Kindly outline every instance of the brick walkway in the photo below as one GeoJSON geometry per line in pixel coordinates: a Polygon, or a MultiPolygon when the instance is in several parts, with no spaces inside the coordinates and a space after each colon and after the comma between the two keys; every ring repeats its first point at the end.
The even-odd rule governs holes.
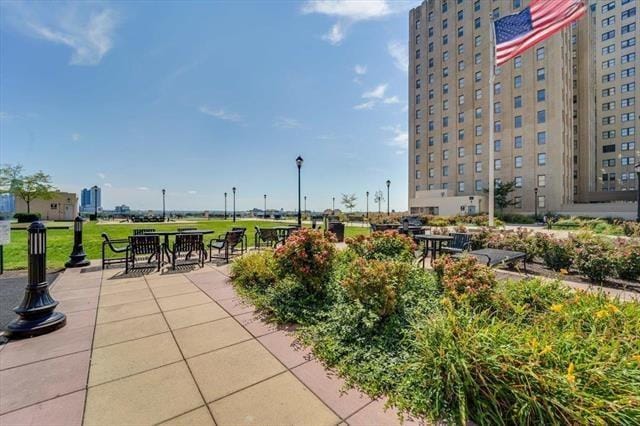
{"type": "Polygon", "coordinates": [[[290,331],[264,322],[250,305],[244,303],[237,297],[226,274],[227,268],[207,267],[187,273],[152,273],[133,277],[124,275],[121,269],[102,271],[96,267],[65,271],[52,287],[52,294],[60,302],[58,310],[67,314],[67,326],[51,334],[0,346],[0,424],[96,425],[145,424],[237,425],[241,424],[390,425],[399,424],[396,410],[384,410],[385,401],[371,399],[355,390],[343,391],[343,381],[328,372],[306,349],[297,344],[290,331]]]}

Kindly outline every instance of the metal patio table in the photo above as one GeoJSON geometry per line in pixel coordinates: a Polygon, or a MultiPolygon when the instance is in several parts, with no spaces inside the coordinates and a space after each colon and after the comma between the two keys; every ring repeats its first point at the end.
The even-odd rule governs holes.
{"type": "MultiPolygon", "coordinates": [[[[180,232],[176,230],[170,231],[171,230],[161,231],[154,231],[145,233],[145,235],[155,235],[164,237],[163,246],[163,255],[162,264],[168,263],[171,259],[171,255],[169,251],[169,236],[174,236],[178,234],[200,234],[204,235],[208,234],[212,234],[216,231],[210,230],[204,230],[182,231],[180,232]],[[163,261],[166,255],[167,262],[163,261]]],[[[205,260],[207,255],[205,250],[205,260]]]]}
{"type": "Polygon", "coordinates": [[[520,260],[523,260],[524,272],[527,273],[526,258],[526,253],[517,251],[504,250],[500,249],[485,248],[483,249],[475,250],[464,253],[457,254],[452,257],[457,258],[465,255],[475,257],[480,262],[492,267],[502,264],[510,263],[514,263],[520,260]]]}
{"type": "Polygon", "coordinates": [[[425,260],[427,256],[431,253],[431,265],[437,256],[437,253],[441,251],[442,246],[443,242],[453,241],[453,237],[448,235],[436,235],[420,234],[413,237],[419,243],[423,244],[423,252],[421,257],[418,262],[422,261],[422,266],[425,267],[425,260]]]}

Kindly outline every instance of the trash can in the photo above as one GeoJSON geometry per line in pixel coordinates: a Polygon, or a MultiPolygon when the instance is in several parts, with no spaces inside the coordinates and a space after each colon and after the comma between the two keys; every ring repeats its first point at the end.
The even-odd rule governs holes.
{"type": "Polygon", "coordinates": [[[344,237],[345,225],[342,223],[337,221],[333,221],[328,223],[328,231],[333,233],[335,236],[338,242],[344,242],[344,237]]]}

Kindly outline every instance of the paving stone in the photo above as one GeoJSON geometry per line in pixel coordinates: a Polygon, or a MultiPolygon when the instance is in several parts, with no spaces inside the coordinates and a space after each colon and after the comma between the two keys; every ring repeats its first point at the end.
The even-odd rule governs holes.
{"type": "Polygon", "coordinates": [[[32,338],[10,341],[0,357],[0,370],[2,370],[46,359],[53,358],[78,352],[90,350],[93,336],[93,326],[78,328],[70,328],[64,327],[53,332],[32,338]]]}
{"type": "Polygon", "coordinates": [[[366,395],[354,389],[347,390],[343,389],[345,384],[343,380],[327,370],[318,360],[312,360],[292,369],[292,373],[329,406],[334,411],[342,418],[346,418],[367,404],[372,400],[366,395]]]}
{"type": "Polygon", "coordinates": [[[285,367],[256,341],[251,340],[189,359],[188,364],[204,397],[206,402],[211,402],[233,392],[285,371],[285,367]]]}
{"type": "Polygon", "coordinates": [[[85,389],[89,365],[90,351],[78,353],[51,359],[0,371],[0,414],[18,409],[66,394],[85,389]]]}
{"type": "Polygon", "coordinates": [[[153,299],[152,293],[146,288],[143,289],[126,291],[127,292],[120,292],[112,294],[102,295],[99,301],[99,307],[105,307],[141,301],[153,299]]]}
{"type": "Polygon", "coordinates": [[[89,298],[81,297],[79,298],[73,298],[57,301],[59,302],[56,308],[56,310],[64,313],[68,313],[89,310],[95,310],[98,305],[98,298],[89,298]]]}
{"type": "Polygon", "coordinates": [[[258,337],[280,330],[288,331],[292,329],[292,326],[280,325],[274,322],[268,322],[264,315],[256,312],[249,312],[247,313],[238,315],[234,317],[241,325],[243,325],[253,336],[258,337]]]}
{"type": "Polygon", "coordinates": [[[68,312],[63,312],[67,318],[66,326],[62,329],[75,329],[85,327],[91,327],[95,326],[96,316],[97,310],[87,310],[85,311],[81,311],[66,313],[68,312]]]}
{"type": "Polygon", "coordinates": [[[168,331],[169,329],[161,313],[151,315],[113,322],[98,325],[95,329],[94,344],[95,348],[114,344],[162,333],[168,331]]]}
{"type": "Polygon", "coordinates": [[[174,274],[172,275],[160,275],[148,276],[146,281],[151,288],[170,285],[179,284],[187,284],[191,283],[187,277],[182,274],[174,274]]]}
{"type": "Polygon", "coordinates": [[[166,320],[171,328],[172,329],[177,329],[213,321],[223,318],[228,317],[228,314],[218,305],[214,302],[193,306],[185,308],[169,311],[164,313],[166,320]]]}
{"type": "Polygon", "coordinates": [[[100,293],[102,296],[106,295],[113,294],[135,290],[139,290],[148,288],[147,283],[143,280],[138,281],[130,282],[119,283],[107,286],[103,286],[100,293]]]}
{"type": "Polygon", "coordinates": [[[255,306],[245,302],[239,298],[231,298],[218,301],[219,305],[232,315],[238,315],[250,312],[254,312],[256,310],[255,306]]]}
{"type": "Polygon", "coordinates": [[[196,293],[191,293],[180,295],[162,298],[157,299],[158,304],[163,311],[168,311],[211,302],[211,299],[205,294],[199,291],[196,293]]]}
{"type": "Polygon", "coordinates": [[[351,426],[392,425],[416,426],[425,424],[425,423],[414,419],[405,417],[402,422],[398,416],[398,411],[392,407],[385,409],[386,399],[382,398],[374,401],[350,417],[345,420],[351,426]]]}
{"type": "Polygon", "coordinates": [[[89,378],[89,386],[95,386],[102,383],[138,373],[175,362],[183,359],[170,332],[95,349],[92,354],[89,378]]]}
{"type": "Polygon", "coordinates": [[[211,416],[209,409],[205,406],[189,412],[170,420],[166,422],[161,423],[161,425],[168,426],[215,426],[215,422],[211,416]]]}
{"type": "Polygon", "coordinates": [[[223,425],[256,424],[283,425],[335,425],[341,420],[290,373],[286,372],[280,375],[262,382],[210,404],[211,411],[218,422],[223,425]]]}
{"type": "Polygon", "coordinates": [[[203,401],[184,361],[90,388],[88,391],[84,422],[85,426],[128,425],[155,424],[173,418],[203,405],[203,401]]]}
{"type": "Polygon", "coordinates": [[[208,295],[216,301],[220,301],[234,298],[238,298],[238,295],[231,284],[224,285],[219,285],[213,288],[208,288],[204,290],[208,295]]]}
{"type": "Polygon", "coordinates": [[[231,318],[226,318],[212,322],[180,329],[174,331],[174,335],[179,346],[183,353],[186,359],[203,353],[208,352],[246,340],[250,339],[251,335],[239,325],[236,321],[231,318]]]}
{"type": "Polygon", "coordinates": [[[201,292],[196,285],[189,283],[178,283],[174,284],[161,286],[156,286],[151,289],[155,297],[158,298],[173,296],[183,294],[197,292],[201,292]]]}
{"type": "Polygon", "coordinates": [[[0,425],[6,426],[31,425],[35,426],[39,425],[56,426],[80,426],[82,423],[86,391],[82,390],[14,411],[10,413],[0,416],[0,425]]]}
{"type": "Polygon", "coordinates": [[[311,351],[307,348],[301,345],[292,334],[284,331],[279,331],[262,336],[257,339],[284,364],[289,368],[297,366],[312,359],[311,351]]]}
{"type": "Polygon", "coordinates": [[[51,295],[53,296],[55,300],[60,301],[77,298],[97,298],[100,291],[99,287],[84,288],[72,289],[61,288],[56,286],[55,290],[51,291],[51,295]]]}
{"type": "Polygon", "coordinates": [[[158,313],[160,310],[157,304],[154,300],[148,300],[137,302],[105,307],[101,307],[98,312],[97,320],[97,324],[121,320],[158,313]]]}

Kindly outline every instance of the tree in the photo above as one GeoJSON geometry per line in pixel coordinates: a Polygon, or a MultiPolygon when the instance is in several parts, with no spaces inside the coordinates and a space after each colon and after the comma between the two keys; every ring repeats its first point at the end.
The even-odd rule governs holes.
{"type": "Polygon", "coordinates": [[[45,200],[53,198],[54,194],[57,190],[51,183],[51,177],[43,172],[39,171],[31,175],[27,175],[23,174],[23,167],[19,165],[14,166],[8,165],[0,167],[0,193],[7,193],[23,200],[27,206],[27,213],[30,213],[30,202],[36,199],[43,199],[45,200]]]}
{"type": "MultiPolygon", "coordinates": [[[[516,181],[512,179],[512,181],[504,183],[500,181],[495,184],[494,193],[494,202],[495,206],[499,209],[501,214],[505,208],[516,205],[518,203],[514,199],[510,198],[511,193],[515,191],[516,185],[516,181]]],[[[489,192],[488,189],[484,189],[485,194],[489,192]]]]}
{"type": "Polygon", "coordinates": [[[374,202],[378,204],[378,213],[381,213],[381,203],[385,201],[384,194],[382,190],[377,190],[374,195],[374,202]]]}
{"type": "Polygon", "coordinates": [[[353,194],[342,194],[342,196],[341,203],[347,208],[351,211],[356,206],[356,202],[357,198],[355,194],[351,193],[353,194]]]}

